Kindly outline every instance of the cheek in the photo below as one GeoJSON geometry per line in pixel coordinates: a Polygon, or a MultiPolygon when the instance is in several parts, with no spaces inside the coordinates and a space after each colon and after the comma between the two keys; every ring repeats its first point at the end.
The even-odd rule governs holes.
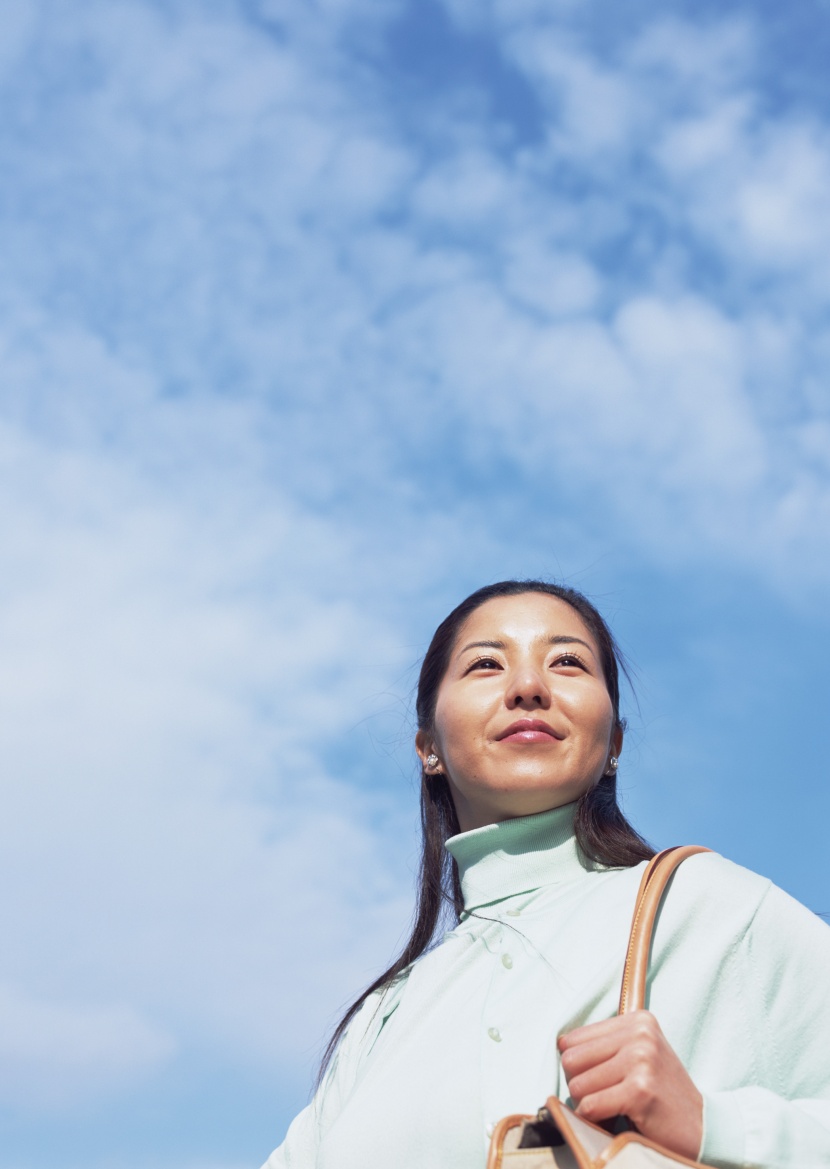
{"type": "Polygon", "coordinates": [[[456,757],[462,756],[476,741],[482,722],[482,715],[475,703],[468,701],[462,703],[452,696],[442,696],[439,692],[434,721],[434,735],[445,755],[449,753],[456,757]]]}
{"type": "Polygon", "coordinates": [[[434,734],[437,744],[445,756],[448,750],[457,751],[466,739],[463,715],[450,704],[443,704],[439,702],[436,708],[434,720],[434,734]]]}
{"type": "Polygon", "coordinates": [[[591,693],[580,696],[581,700],[574,705],[573,713],[574,722],[581,726],[587,739],[605,744],[610,738],[614,719],[612,706],[607,694],[603,691],[602,693],[591,693]]]}

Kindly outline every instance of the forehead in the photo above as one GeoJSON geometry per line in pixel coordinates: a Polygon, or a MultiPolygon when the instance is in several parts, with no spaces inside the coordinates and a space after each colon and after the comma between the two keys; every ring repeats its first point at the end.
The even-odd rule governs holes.
{"type": "Polygon", "coordinates": [[[469,642],[477,640],[494,640],[527,644],[538,640],[547,642],[553,637],[571,635],[584,641],[599,655],[595,637],[575,609],[563,600],[544,593],[524,593],[516,595],[491,599],[479,606],[465,621],[459,630],[454,647],[459,649],[469,642]]]}

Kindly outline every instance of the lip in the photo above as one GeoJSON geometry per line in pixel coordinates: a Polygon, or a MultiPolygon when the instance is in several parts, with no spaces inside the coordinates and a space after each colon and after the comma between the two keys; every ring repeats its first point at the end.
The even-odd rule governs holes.
{"type": "Polygon", "coordinates": [[[495,737],[497,741],[506,741],[526,743],[544,742],[551,739],[560,740],[564,737],[559,734],[548,724],[542,720],[532,719],[521,719],[513,723],[495,737]]]}

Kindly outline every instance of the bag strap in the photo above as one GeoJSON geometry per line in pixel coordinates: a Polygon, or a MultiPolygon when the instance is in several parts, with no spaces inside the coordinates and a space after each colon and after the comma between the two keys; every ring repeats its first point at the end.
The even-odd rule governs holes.
{"type": "Polygon", "coordinates": [[[643,874],[637,895],[623,974],[618,1014],[623,1014],[644,1008],[649,959],[654,922],[668,883],[678,866],[691,855],[712,851],[702,846],[689,845],[672,847],[661,852],[652,858],[643,874]]]}

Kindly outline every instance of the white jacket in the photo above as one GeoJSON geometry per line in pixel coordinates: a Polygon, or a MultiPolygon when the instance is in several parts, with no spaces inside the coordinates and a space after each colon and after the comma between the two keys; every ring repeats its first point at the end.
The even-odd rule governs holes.
{"type": "MultiPolygon", "coordinates": [[[[352,1023],[313,1103],[295,1119],[283,1144],[270,1156],[265,1169],[482,1169],[493,1123],[510,1112],[534,1113],[551,1093],[569,1099],[555,1044],[559,1033],[615,1014],[631,912],[643,866],[620,870],[587,865],[578,852],[572,828],[574,804],[538,815],[495,824],[454,837],[446,846],[458,862],[465,899],[464,920],[385,992],[371,996],[352,1023]]],[[[704,1134],[700,1160],[725,1169],[830,1169],[830,930],[820,919],[766,880],[712,853],[687,859],[673,879],[656,925],[647,1004],[704,1097],[704,1134]]]]}

